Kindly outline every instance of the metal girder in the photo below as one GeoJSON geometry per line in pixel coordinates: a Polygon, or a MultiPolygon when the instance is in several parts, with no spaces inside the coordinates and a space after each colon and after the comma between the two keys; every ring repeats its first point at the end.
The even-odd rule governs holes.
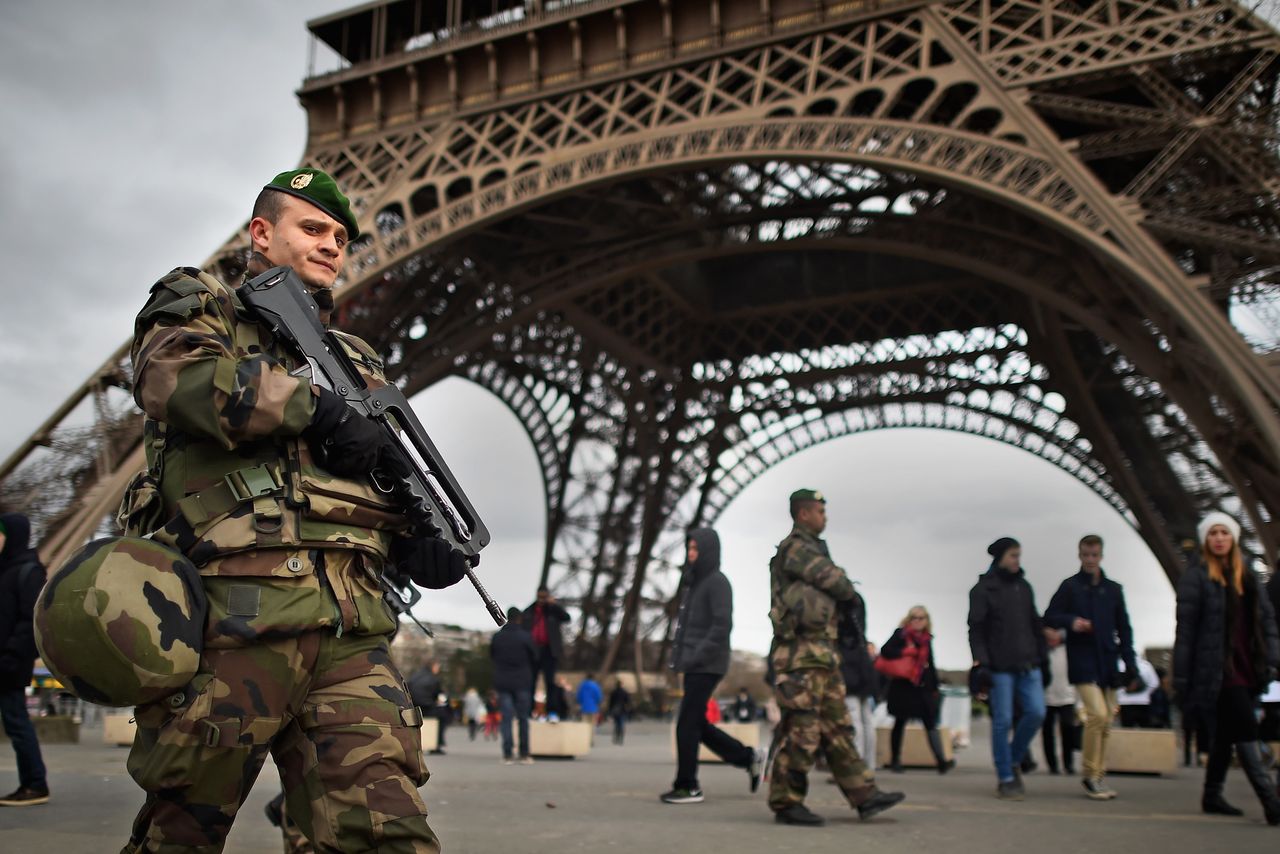
{"type": "MultiPolygon", "coordinates": [[[[1180,547],[1204,509],[1221,506],[1242,516],[1258,551],[1273,559],[1280,537],[1280,362],[1259,351],[1280,349],[1280,161],[1280,36],[1231,0],[1118,0],[1089,4],[972,0],[866,4],[716,0],[714,16],[686,15],[666,0],[608,0],[404,39],[404,32],[300,90],[312,122],[305,163],[329,170],[350,193],[366,236],[352,246],[338,305],[339,322],[385,352],[390,373],[410,394],[455,375],[491,389],[528,429],[543,473],[549,534],[541,575],[581,611],[575,647],[581,663],[648,667],[673,609],[671,572],[685,525],[710,523],[759,473],[818,442],[867,430],[919,425],[989,436],[1041,456],[1078,478],[1136,526],[1172,578],[1179,572],[1180,547]]],[[[32,507],[40,530],[59,550],[94,526],[139,446],[126,361],[120,352],[0,470],[0,501],[24,504],[54,474],[66,485],[32,507]]],[[[242,270],[248,243],[240,231],[207,264],[229,278],[242,270]]]]}

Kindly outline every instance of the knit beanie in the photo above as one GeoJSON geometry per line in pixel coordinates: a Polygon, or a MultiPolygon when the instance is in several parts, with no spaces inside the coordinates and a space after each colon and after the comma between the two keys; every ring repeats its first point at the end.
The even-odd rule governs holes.
{"type": "Polygon", "coordinates": [[[987,550],[988,554],[992,556],[993,562],[998,563],[1009,549],[1020,546],[1018,541],[1010,537],[1001,537],[991,544],[987,550]]]}
{"type": "Polygon", "coordinates": [[[1201,544],[1205,543],[1210,529],[1215,525],[1222,525],[1230,531],[1234,539],[1238,544],[1241,531],[1240,525],[1232,516],[1220,511],[1213,511],[1206,515],[1197,526],[1198,539],[1201,544]]]}

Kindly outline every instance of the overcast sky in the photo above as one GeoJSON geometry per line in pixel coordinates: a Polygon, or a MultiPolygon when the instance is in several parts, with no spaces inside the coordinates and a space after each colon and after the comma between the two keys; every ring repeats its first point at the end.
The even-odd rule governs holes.
{"type": "MultiPolygon", "coordinates": [[[[305,117],[293,94],[305,75],[309,43],[304,21],[352,5],[344,2],[80,2],[11,0],[0,5],[0,242],[7,271],[0,285],[0,393],[6,417],[0,421],[0,458],[6,456],[126,338],[151,283],[176,265],[200,265],[245,219],[255,194],[275,173],[297,165],[305,143],[305,117]]],[[[832,554],[859,583],[869,603],[871,635],[881,643],[912,604],[924,603],[934,614],[940,666],[966,667],[966,592],[987,564],[986,545],[1003,534],[1018,537],[1042,609],[1060,580],[1076,570],[1075,543],[1087,531],[1107,539],[1105,567],[1126,589],[1140,647],[1172,644],[1174,595],[1162,571],[1137,534],[1099,498],[1070,476],[1031,455],[991,441],[935,431],[907,430],[840,439],[783,463],[752,484],[725,513],[718,526],[724,545],[724,567],[736,590],[734,646],[762,652],[769,646],[767,562],[787,530],[786,495],[799,486],[821,488],[829,497],[832,554]]],[[[544,521],[540,476],[530,444],[510,413],[484,391],[450,380],[418,398],[424,421],[495,535],[480,571],[503,605],[530,599],[541,561],[544,521]]],[[[429,596],[420,613],[430,619],[483,628],[489,619],[467,585],[429,596]]]]}

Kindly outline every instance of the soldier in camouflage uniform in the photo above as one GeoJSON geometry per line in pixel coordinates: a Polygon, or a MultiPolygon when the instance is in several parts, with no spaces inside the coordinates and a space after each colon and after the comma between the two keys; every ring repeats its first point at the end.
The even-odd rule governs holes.
{"type": "Polygon", "coordinates": [[[839,667],[837,632],[839,605],[853,600],[855,589],[843,570],[832,562],[826,542],[819,537],[826,525],[825,500],[820,492],[804,489],[794,492],[789,500],[794,529],[780,545],[770,565],[771,617],[774,634],[770,656],[776,698],[781,714],[772,747],[769,805],[779,823],[818,826],[825,822],[803,804],[816,753],[821,749],[839,787],[864,821],[902,801],[903,794],[880,791],[854,746],[852,722],[845,701],[845,688],[839,667]]]}
{"type": "MultiPolygon", "coordinates": [[[[150,497],[163,524],[153,537],[186,553],[201,574],[209,605],[200,670],[183,691],[136,709],[137,735],[127,763],[130,774],[148,794],[125,852],[218,852],[268,753],[280,770],[286,796],[285,811],[319,851],[437,852],[440,848],[417,790],[429,778],[420,749],[420,717],[388,652],[396,619],[382,599],[378,575],[401,558],[414,567],[414,580],[438,588],[463,578],[465,557],[435,540],[408,540],[404,516],[368,480],[386,442],[375,426],[326,389],[317,388],[265,328],[251,321],[234,290],[204,271],[181,267],[158,281],[137,320],[132,351],[136,401],[146,414],[144,447],[157,494],[126,497],[136,519],[150,497]]],[[[254,251],[250,275],[276,265],[291,265],[315,298],[327,326],[333,303],[330,289],[343,267],[345,245],[359,233],[348,203],[329,175],[304,168],[280,174],[259,195],[248,230],[254,251]]],[[[371,389],[385,384],[382,362],[369,345],[352,335],[336,334],[371,389]]]]}

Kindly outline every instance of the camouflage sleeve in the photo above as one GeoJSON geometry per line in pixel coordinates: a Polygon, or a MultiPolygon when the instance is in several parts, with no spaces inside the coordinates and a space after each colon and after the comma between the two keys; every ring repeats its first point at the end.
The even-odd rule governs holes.
{"type": "Polygon", "coordinates": [[[819,589],[839,601],[851,600],[855,594],[854,586],[844,571],[818,550],[801,543],[789,554],[786,566],[786,572],[819,589]]]}
{"type": "Polygon", "coordinates": [[[136,321],[132,355],[135,372],[134,399],[148,416],[186,432],[215,440],[227,448],[272,435],[298,435],[309,423],[316,404],[307,380],[289,375],[287,367],[265,352],[238,352],[233,333],[237,320],[228,289],[212,277],[191,268],[179,268],[160,281],[136,321]]]}

